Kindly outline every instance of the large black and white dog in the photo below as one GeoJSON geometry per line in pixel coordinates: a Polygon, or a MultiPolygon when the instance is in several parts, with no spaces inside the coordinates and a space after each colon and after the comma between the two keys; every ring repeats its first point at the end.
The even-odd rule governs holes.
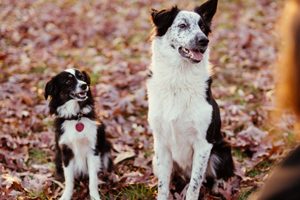
{"type": "Polygon", "coordinates": [[[65,188],[60,200],[70,200],[72,196],[75,178],[84,175],[89,175],[89,190],[91,199],[99,200],[100,196],[98,190],[98,171],[110,169],[112,164],[110,153],[111,144],[105,138],[104,125],[97,123],[94,107],[94,103],[90,89],[90,79],[87,73],[74,69],[67,69],[54,77],[46,84],[45,93],[45,98],[51,97],[49,105],[50,113],[56,115],[55,123],[56,135],[55,139],[56,145],[56,156],[55,158],[57,174],[65,178],[65,188]]]}
{"type": "Polygon", "coordinates": [[[209,61],[208,36],[211,30],[210,28],[212,19],[217,9],[218,0],[210,0],[191,11],[179,10],[176,6],[168,10],[152,11],[152,20],[155,27],[155,35],[152,42],[152,60],[151,67],[152,75],[147,84],[149,103],[148,121],[153,132],[154,140],[154,155],[153,162],[154,172],[158,179],[158,199],[163,200],[167,199],[169,195],[169,185],[172,177],[172,173],[178,169],[185,177],[189,178],[190,182],[186,195],[186,199],[191,200],[198,199],[200,189],[203,181],[208,180],[211,182],[217,180],[226,180],[233,175],[234,167],[231,153],[231,149],[224,140],[220,130],[221,128],[221,123],[218,105],[212,96],[211,89],[212,78],[211,67],[209,61]]]}

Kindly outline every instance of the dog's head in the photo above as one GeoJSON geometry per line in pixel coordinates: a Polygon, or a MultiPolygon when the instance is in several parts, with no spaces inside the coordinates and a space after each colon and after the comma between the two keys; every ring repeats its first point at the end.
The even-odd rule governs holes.
{"type": "MultiPolygon", "coordinates": [[[[78,102],[83,102],[87,100],[91,97],[90,87],[90,78],[86,72],[84,71],[80,71],[76,69],[68,69],[64,71],[53,77],[46,85],[44,94],[46,99],[48,99],[49,95],[51,98],[51,102],[55,102],[56,106],[62,105],[70,100],[74,100],[78,102]]],[[[54,112],[49,111],[53,114],[54,112]]]]}
{"type": "Polygon", "coordinates": [[[209,0],[200,6],[195,8],[194,11],[182,11],[175,7],[168,10],[160,10],[162,11],[152,10],[151,14],[152,20],[155,27],[156,33],[156,37],[161,38],[168,49],[172,54],[178,54],[184,59],[194,63],[198,63],[202,61],[203,55],[206,51],[208,47],[209,41],[208,36],[211,31],[211,25],[212,19],[217,9],[218,0],[209,0]]]}

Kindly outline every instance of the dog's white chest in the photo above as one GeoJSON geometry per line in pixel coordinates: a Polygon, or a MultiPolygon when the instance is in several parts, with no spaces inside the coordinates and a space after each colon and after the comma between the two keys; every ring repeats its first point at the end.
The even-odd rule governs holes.
{"type": "Polygon", "coordinates": [[[153,130],[154,138],[157,142],[164,143],[171,152],[173,160],[184,170],[190,174],[191,169],[193,152],[193,146],[195,141],[206,140],[207,130],[212,118],[212,106],[208,103],[204,97],[205,91],[205,87],[190,87],[172,89],[172,86],[165,85],[161,84],[158,88],[159,83],[151,80],[148,84],[149,110],[149,121],[150,125],[153,130]]]}
{"type": "Polygon", "coordinates": [[[70,148],[71,148],[74,154],[75,166],[75,170],[77,174],[82,173],[86,174],[88,170],[87,167],[87,156],[90,154],[94,154],[95,144],[96,146],[97,132],[97,126],[96,122],[91,120],[87,118],[83,118],[79,121],[75,120],[69,120],[65,121],[62,125],[63,133],[59,141],[59,145],[66,144],[70,148]],[[80,123],[79,122],[83,124],[84,127],[82,131],[78,131],[76,128],[76,124],[80,123]]]}

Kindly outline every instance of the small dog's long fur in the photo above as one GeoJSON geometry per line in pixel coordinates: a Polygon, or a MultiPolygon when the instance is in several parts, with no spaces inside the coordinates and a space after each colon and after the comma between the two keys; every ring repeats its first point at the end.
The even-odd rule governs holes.
{"type": "Polygon", "coordinates": [[[94,103],[90,88],[90,79],[87,73],[74,69],[69,69],[60,73],[54,77],[46,84],[45,93],[45,98],[51,97],[49,105],[50,113],[56,115],[55,122],[55,135],[56,157],[55,155],[56,171],[58,176],[64,177],[65,181],[65,188],[60,200],[70,200],[72,196],[75,178],[84,175],[89,175],[89,185],[90,199],[99,200],[100,196],[98,190],[98,172],[104,170],[109,170],[112,165],[110,150],[111,146],[105,137],[104,125],[97,122],[94,107],[94,103]],[[79,123],[82,123],[84,127],[82,131],[75,126],[79,123]]]}
{"type": "Polygon", "coordinates": [[[168,198],[169,194],[169,187],[172,177],[173,172],[176,171],[176,167],[180,168],[181,176],[187,177],[190,181],[186,195],[186,199],[191,200],[198,199],[201,186],[204,180],[212,182],[222,179],[226,180],[234,174],[234,166],[232,158],[230,146],[225,142],[221,133],[221,121],[218,106],[212,95],[211,90],[212,79],[211,68],[209,61],[208,36],[211,30],[211,22],[217,8],[218,0],[210,0],[200,6],[196,7],[194,11],[185,11],[180,10],[176,7],[166,10],[159,11],[153,10],[151,15],[155,30],[155,35],[152,42],[152,61],[150,69],[152,74],[147,83],[149,106],[148,120],[154,136],[154,153],[153,164],[154,172],[158,179],[158,199],[164,200],[168,198]]]}

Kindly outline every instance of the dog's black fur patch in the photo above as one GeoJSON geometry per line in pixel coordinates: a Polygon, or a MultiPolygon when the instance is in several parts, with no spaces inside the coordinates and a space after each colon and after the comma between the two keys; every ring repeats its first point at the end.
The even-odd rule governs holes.
{"type": "Polygon", "coordinates": [[[194,9],[195,12],[199,14],[205,23],[209,28],[211,25],[212,19],[215,14],[217,10],[218,0],[210,0],[199,6],[194,9]]]}
{"type": "Polygon", "coordinates": [[[74,154],[72,150],[66,145],[62,145],[61,149],[62,159],[63,162],[65,167],[67,167],[68,166],[70,161],[74,156],[74,154]]]}
{"type": "Polygon", "coordinates": [[[158,11],[154,9],[152,9],[151,17],[154,24],[156,28],[156,36],[163,36],[167,31],[172,24],[175,18],[179,12],[180,10],[176,7],[178,6],[175,6],[171,8],[172,9],[158,11]]]}
{"type": "MultiPolygon", "coordinates": [[[[103,154],[102,155],[106,152],[110,152],[111,148],[111,144],[108,142],[107,141],[105,135],[105,128],[104,124],[102,124],[98,126],[97,135],[97,140],[95,150],[94,149],[95,155],[99,155],[103,154]]],[[[108,165],[108,169],[106,169],[110,172],[112,170],[113,164],[111,159],[110,158],[108,165]]],[[[100,163],[104,163],[103,161],[100,163]]]]}
{"type": "Polygon", "coordinates": [[[62,164],[62,152],[60,147],[59,146],[59,139],[63,132],[61,128],[62,122],[63,124],[64,119],[60,118],[56,118],[54,122],[55,132],[55,157],[54,162],[55,160],[56,174],[57,178],[62,179],[64,179],[64,176],[62,164]]]}
{"type": "Polygon", "coordinates": [[[201,18],[200,19],[198,23],[198,25],[202,31],[207,37],[211,31],[210,25],[201,18]]]}
{"type": "Polygon", "coordinates": [[[213,106],[212,119],[211,124],[210,124],[208,129],[206,138],[208,142],[213,144],[218,143],[223,140],[223,137],[220,130],[221,130],[221,122],[220,113],[218,105],[212,95],[211,88],[212,82],[212,78],[210,78],[207,82],[206,99],[209,104],[213,106]]]}
{"type": "Polygon", "coordinates": [[[212,147],[211,155],[216,155],[219,159],[219,161],[216,167],[215,172],[216,170],[217,179],[222,179],[226,180],[234,175],[234,165],[231,152],[231,147],[224,140],[223,136],[221,132],[221,121],[219,107],[212,95],[211,88],[212,80],[211,78],[207,81],[207,85],[206,98],[207,102],[212,105],[213,108],[212,117],[211,123],[208,128],[206,138],[209,143],[213,144],[213,149],[212,147]]]}
{"type": "Polygon", "coordinates": [[[198,24],[200,28],[207,37],[211,31],[211,25],[212,19],[216,12],[217,8],[218,0],[210,0],[199,6],[194,9],[195,12],[201,16],[200,20],[199,20],[198,24]]]}
{"type": "Polygon", "coordinates": [[[217,156],[219,158],[219,162],[216,167],[215,172],[216,170],[217,179],[222,179],[226,181],[231,177],[234,176],[234,165],[231,152],[231,147],[226,142],[222,141],[221,143],[215,144],[214,144],[211,152],[212,156],[213,154],[217,156]]]}

